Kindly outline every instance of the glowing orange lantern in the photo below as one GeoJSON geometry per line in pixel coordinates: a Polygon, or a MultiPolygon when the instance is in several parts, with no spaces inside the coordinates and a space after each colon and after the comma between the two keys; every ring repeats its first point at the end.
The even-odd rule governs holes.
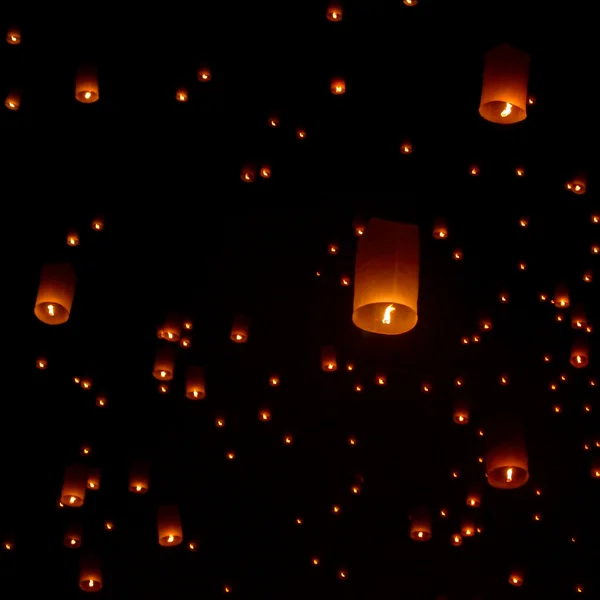
{"type": "Polygon", "coordinates": [[[336,2],[328,5],[327,11],[327,19],[332,22],[338,22],[342,20],[343,16],[343,12],[341,3],[336,2]]]}
{"type": "Polygon", "coordinates": [[[376,218],[370,220],[364,235],[358,241],[355,267],[354,306],[352,320],[357,327],[366,331],[390,335],[402,334],[413,329],[418,320],[417,307],[419,276],[419,231],[417,226],[384,220],[376,218]]]}
{"type": "Polygon", "coordinates": [[[149,483],[150,469],[148,464],[144,462],[136,462],[131,465],[129,476],[129,481],[128,488],[130,492],[137,494],[144,494],[148,492],[149,488],[149,483]]]}
{"type": "Polygon", "coordinates": [[[75,89],[75,97],[77,101],[84,103],[93,103],[99,100],[99,88],[97,72],[94,66],[84,66],[79,68],[76,76],[75,89]]]}
{"type": "Polygon", "coordinates": [[[500,489],[513,489],[523,486],[529,479],[527,448],[523,439],[520,435],[505,432],[506,436],[490,447],[486,457],[486,467],[487,481],[493,487],[500,489]]]}
{"type": "Polygon", "coordinates": [[[562,284],[558,284],[555,289],[554,300],[554,305],[558,308],[568,308],[570,305],[570,298],[568,288],[562,284]]]}
{"type": "Polygon", "coordinates": [[[71,265],[66,263],[44,265],[41,270],[40,281],[34,312],[40,321],[50,325],[64,324],[69,318],[75,290],[76,277],[71,265]]]}
{"type": "Polygon", "coordinates": [[[587,189],[587,181],[586,177],[582,175],[578,175],[571,180],[566,183],[565,188],[570,191],[577,195],[582,195],[586,193],[587,189]]]}
{"type": "Polygon", "coordinates": [[[162,325],[158,329],[157,334],[158,338],[171,342],[175,342],[179,341],[181,334],[181,320],[176,314],[169,314],[162,325]]]}
{"type": "Polygon", "coordinates": [[[513,570],[510,574],[508,580],[510,584],[516,587],[521,587],[523,584],[524,580],[524,576],[522,571],[520,570],[513,570]]]}
{"type": "Polygon", "coordinates": [[[186,398],[193,400],[203,400],[206,396],[206,391],[205,372],[203,367],[197,366],[192,366],[187,368],[185,376],[186,380],[186,398]]]}
{"type": "Polygon", "coordinates": [[[435,219],[433,227],[433,237],[437,239],[447,239],[448,235],[448,229],[446,219],[439,217],[435,219]]]}
{"type": "Polygon", "coordinates": [[[413,512],[413,513],[410,517],[410,538],[416,541],[429,541],[432,537],[432,523],[430,515],[425,509],[419,508],[413,512]]]}
{"type": "Polygon", "coordinates": [[[8,29],[6,37],[6,42],[11,45],[19,45],[22,40],[21,32],[19,27],[13,25],[8,29]]]}
{"type": "Polygon", "coordinates": [[[157,351],[153,369],[153,376],[160,381],[169,381],[173,379],[175,364],[175,358],[171,347],[165,346],[158,348],[157,351]]]}
{"type": "Polygon", "coordinates": [[[80,565],[79,584],[80,589],[86,592],[99,592],[103,586],[102,572],[99,560],[94,557],[88,556],[83,558],[80,565]]]}
{"type": "Polygon", "coordinates": [[[328,372],[332,372],[337,370],[337,363],[335,349],[331,346],[326,346],[321,349],[321,364],[322,370],[328,372]]]}
{"type": "Polygon", "coordinates": [[[62,489],[60,499],[61,503],[65,506],[76,508],[81,507],[84,503],[86,492],[87,472],[84,466],[77,465],[66,467],[65,471],[62,489]]]}
{"type": "Polygon", "coordinates": [[[234,317],[230,335],[230,339],[236,343],[243,343],[247,342],[249,333],[249,322],[247,318],[242,315],[238,314],[234,317]]]}
{"type": "Polygon", "coordinates": [[[341,77],[337,76],[331,79],[330,88],[332,95],[341,95],[345,94],[346,90],[346,86],[345,79],[341,77]]]}
{"type": "Polygon", "coordinates": [[[164,506],[158,508],[158,540],[160,545],[165,547],[178,545],[182,542],[183,538],[181,522],[177,506],[164,506]]]}
{"type": "Polygon", "coordinates": [[[256,175],[256,171],[254,167],[247,165],[241,169],[240,177],[243,182],[250,183],[255,181],[256,175]]]}
{"type": "Polygon", "coordinates": [[[455,403],[453,414],[453,418],[454,422],[460,425],[464,425],[468,424],[469,420],[469,408],[468,403],[464,400],[460,400],[455,403]]]}
{"type": "Polygon", "coordinates": [[[502,45],[487,52],[484,58],[483,86],[479,112],[484,119],[499,124],[510,124],[519,122],[525,119],[527,115],[528,93],[527,94],[530,64],[530,59],[529,55],[506,44],[502,45]]]}
{"type": "Polygon", "coordinates": [[[82,542],[82,529],[80,523],[70,523],[67,527],[63,539],[63,544],[65,547],[74,549],[80,547],[82,542]]]}
{"type": "Polygon", "coordinates": [[[211,69],[207,66],[202,66],[198,68],[197,73],[197,77],[198,81],[203,82],[207,82],[211,81],[212,77],[211,69]]]}
{"type": "Polygon", "coordinates": [[[21,96],[19,92],[13,89],[7,96],[5,100],[5,107],[9,109],[9,110],[18,111],[20,107],[21,103],[21,96]]]}
{"type": "Polygon", "coordinates": [[[589,363],[589,348],[587,343],[585,339],[579,338],[574,341],[571,350],[570,357],[570,361],[571,365],[577,368],[581,368],[586,367],[589,363]]]}

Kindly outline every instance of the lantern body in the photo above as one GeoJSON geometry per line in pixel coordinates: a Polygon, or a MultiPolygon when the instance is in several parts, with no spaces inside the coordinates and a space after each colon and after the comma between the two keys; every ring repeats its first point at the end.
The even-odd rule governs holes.
{"type": "Polygon", "coordinates": [[[78,465],[66,467],[60,500],[64,506],[77,508],[82,506],[85,500],[87,479],[87,473],[85,468],[78,465]]]}
{"type": "Polygon", "coordinates": [[[21,101],[20,93],[15,91],[11,91],[7,96],[5,100],[5,107],[9,109],[9,110],[18,111],[20,107],[21,101]]]}
{"type": "Polygon", "coordinates": [[[448,229],[446,220],[442,217],[438,217],[434,222],[433,231],[433,237],[437,239],[447,239],[448,235],[448,229]]]}
{"type": "Polygon", "coordinates": [[[468,424],[469,420],[469,407],[467,402],[463,400],[460,400],[455,403],[453,414],[453,419],[456,424],[463,425],[468,424]]]}
{"type": "Polygon", "coordinates": [[[332,95],[343,95],[346,90],[346,84],[344,78],[340,77],[334,77],[331,79],[330,88],[332,95]]]}
{"type": "Polygon", "coordinates": [[[131,466],[129,477],[129,491],[138,494],[143,494],[148,492],[149,486],[149,472],[150,470],[148,465],[144,463],[136,463],[131,466]]]}
{"type": "Polygon", "coordinates": [[[75,97],[77,101],[84,103],[93,103],[99,100],[99,86],[96,68],[90,66],[79,67],[76,77],[75,90],[75,97]]]}
{"type": "Polygon", "coordinates": [[[203,82],[207,82],[211,81],[212,77],[212,74],[210,68],[206,66],[202,66],[198,68],[197,73],[197,77],[198,81],[203,82]]]}
{"type": "Polygon", "coordinates": [[[42,267],[34,312],[38,319],[44,323],[51,325],[63,324],[69,319],[75,290],[76,277],[71,265],[66,263],[48,264],[42,267]]]}
{"type": "Polygon", "coordinates": [[[414,511],[410,518],[410,536],[412,540],[419,541],[429,541],[432,537],[432,522],[429,513],[423,509],[419,509],[414,511]]]}
{"type": "Polygon", "coordinates": [[[586,367],[589,363],[589,348],[587,342],[581,338],[574,341],[571,349],[570,358],[570,364],[576,368],[582,368],[586,367]]]}
{"type": "Polygon", "coordinates": [[[562,284],[558,284],[555,289],[554,299],[554,303],[555,307],[561,309],[570,307],[570,300],[569,291],[567,287],[562,284]]]}
{"type": "Polygon", "coordinates": [[[596,479],[600,479],[600,457],[596,457],[593,461],[590,470],[590,474],[592,478],[596,479]]]}
{"type": "Polygon", "coordinates": [[[466,501],[467,506],[474,507],[472,508],[477,508],[481,506],[481,494],[479,489],[472,488],[469,492],[467,496],[466,501]]]}
{"type": "Polygon", "coordinates": [[[96,491],[100,489],[101,483],[101,472],[99,468],[90,468],[88,472],[86,485],[87,489],[96,491]]]}
{"type": "Polygon", "coordinates": [[[487,52],[484,58],[483,86],[479,112],[482,117],[491,122],[501,124],[510,124],[519,122],[525,119],[528,96],[527,92],[530,66],[530,59],[529,55],[506,44],[504,44],[487,52]]]}
{"type": "Polygon", "coordinates": [[[181,522],[179,514],[178,508],[174,506],[167,506],[158,508],[158,540],[160,545],[166,547],[179,545],[183,539],[181,522]]]}
{"type": "Polygon", "coordinates": [[[577,195],[582,195],[586,193],[587,187],[587,181],[586,177],[582,175],[578,175],[566,184],[566,189],[572,192],[577,195]]]}
{"type": "Polygon", "coordinates": [[[254,182],[256,177],[256,171],[254,167],[250,166],[244,166],[241,171],[240,175],[241,181],[249,183],[254,182]]]}
{"type": "Polygon", "coordinates": [[[63,544],[65,547],[74,549],[80,547],[82,542],[82,530],[80,524],[71,524],[67,526],[63,540],[63,544]]]}
{"type": "Polygon", "coordinates": [[[476,532],[476,527],[472,519],[468,518],[464,518],[461,523],[461,535],[464,537],[473,537],[476,532]]]}
{"type": "Polygon", "coordinates": [[[234,318],[230,335],[231,340],[237,343],[243,343],[247,342],[249,334],[249,323],[247,319],[242,315],[237,314],[234,318]]]}
{"type": "Polygon", "coordinates": [[[87,592],[99,592],[102,588],[103,584],[102,573],[99,561],[96,559],[91,557],[87,557],[81,560],[79,578],[79,586],[82,591],[87,592]]]}
{"type": "Polygon", "coordinates": [[[369,332],[393,335],[401,334],[411,330],[418,323],[417,308],[419,277],[419,231],[416,225],[393,222],[380,219],[371,219],[364,233],[358,241],[355,270],[353,323],[359,328],[369,332]]]}
{"type": "Polygon", "coordinates": [[[186,398],[193,400],[203,400],[206,396],[206,392],[205,373],[204,368],[197,366],[192,366],[187,368],[186,373],[186,398]]]}
{"type": "Polygon", "coordinates": [[[333,372],[337,370],[337,363],[335,349],[331,346],[324,346],[321,350],[321,367],[323,371],[328,372],[333,372]]]}
{"type": "Polygon", "coordinates": [[[6,38],[6,42],[11,45],[19,45],[22,39],[21,37],[21,33],[20,29],[16,26],[11,26],[7,32],[6,38]]]}
{"type": "Polygon", "coordinates": [[[332,2],[327,9],[327,19],[332,22],[338,22],[342,20],[343,15],[343,11],[341,3],[337,2],[332,2]]]}
{"type": "Polygon", "coordinates": [[[160,381],[169,381],[173,379],[175,363],[174,353],[170,347],[160,347],[157,351],[153,369],[153,376],[160,381]]]}
{"type": "Polygon", "coordinates": [[[518,570],[513,570],[510,574],[508,580],[510,584],[516,587],[521,587],[523,584],[524,580],[524,576],[522,571],[518,570]]]}
{"type": "Polygon", "coordinates": [[[175,314],[171,314],[167,316],[164,322],[159,328],[157,333],[159,338],[171,342],[175,342],[179,341],[181,334],[181,327],[180,320],[175,314]]]}
{"type": "Polygon", "coordinates": [[[512,489],[520,487],[526,483],[529,479],[527,450],[524,440],[516,436],[500,442],[491,447],[486,456],[486,470],[488,483],[493,487],[500,489],[512,489]]]}

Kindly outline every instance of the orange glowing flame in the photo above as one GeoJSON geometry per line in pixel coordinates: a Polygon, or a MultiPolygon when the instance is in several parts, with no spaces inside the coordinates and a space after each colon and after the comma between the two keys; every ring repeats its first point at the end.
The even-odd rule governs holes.
{"type": "Polygon", "coordinates": [[[500,116],[504,118],[510,115],[512,111],[512,104],[511,104],[507,102],[505,107],[500,114],[500,116]]]}
{"type": "Polygon", "coordinates": [[[390,324],[391,322],[391,312],[395,311],[395,307],[391,304],[385,309],[384,314],[382,321],[383,324],[390,324]]]}

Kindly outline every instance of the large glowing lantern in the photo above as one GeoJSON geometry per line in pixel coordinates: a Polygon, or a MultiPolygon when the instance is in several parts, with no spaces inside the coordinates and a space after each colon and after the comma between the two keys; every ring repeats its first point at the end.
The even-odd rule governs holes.
{"type": "Polygon", "coordinates": [[[85,592],[99,592],[102,588],[103,584],[102,573],[100,562],[96,557],[91,556],[87,556],[81,559],[79,578],[79,588],[85,592]]]}
{"type": "Polygon", "coordinates": [[[158,510],[158,538],[160,546],[175,546],[180,544],[183,538],[182,531],[182,527],[178,509],[176,506],[161,506],[158,510]]]}
{"type": "Polygon", "coordinates": [[[522,436],[511,431],[505,430],[505,436],[491,445],[486,456],[486,471],[488,483],[493,487],[500,489],[514,489],[522,486],[529,480],[528,461],[528,455],[526,445],[522,436]]]}
{"type": "Polygon", "coordinates": [[[71,265],[66,263],[48,264],[42,267],[34,312],[38,319],[44,323],[51,325],[63,324],[69,319],[75,290],[76,276],[71,265]]]}
{"type": "Polygon", "coordinates": [[[419,278],[419,226],[375,218],[370,220],[364,234],[358,240],[355,269],[354,306],[352,320],[357,327],[370,332],[393,335],[402,334],[414,328],[418,320],[417,309],[419,278]]]}
{"type": "Polygon", "coordinates": [[[525,119],[528,96],[527,92],[530,66],[530,56],[525,53],[506,44],[502,44],[486,53],[484,59],[483,85],[479,111],[482,117],[491,122],[501,124],[510,124],[519,122],[525,119]]]}
{"type": "Polygon", "coordinates": [[[76,76],[75,89],[75,97],[79,102],[86,103],[93,103],[99,100],[99,87],[97,73],[95,67],[89,66],[84,66],[79,68],[76,76]]]}

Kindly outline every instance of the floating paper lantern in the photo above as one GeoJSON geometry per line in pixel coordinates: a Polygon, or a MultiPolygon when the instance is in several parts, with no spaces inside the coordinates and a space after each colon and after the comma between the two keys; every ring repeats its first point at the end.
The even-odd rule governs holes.
{"type": "Polygon", "coordinates": [[[510,584],[516,587],[521,587],[523,584],[524,580],[524,576],[522,571],[520,570],[513,570],[510,574],[508,580],[510,584]]]}
{"type": "Polygon", "coordinates": [[[335,350],[332,346],[326,346],[321,349],[321,366],[322,370],[328,372],[332,372],[337,370],[337,362],[335,350]]]}
{"type": "Polygon", "coordinates": [[[166,316],[166,318],[162,325],[158,328],[157,335],[160,339],[171,342],[175,342],[179,341],[181,334],[181,319],[176,315],[172,313],[166,316]]]}
{"type": "Polygon", "coordinates": [[[410,517],[410,538],[416,541],[429,541],[432,537],[432,521],[428,511],[422,508],[414,510],[410,517]]]}
{"type": "Polygon", "coordinates": [[[513,489],[523,486],[529,479],[527,447],[521,435],[504,430],[504,438],[491,445],[486,457],[486,471],[488,483],[493,487],[500,489],[513,489]]]}
{"type": "Polygon", "coordinates": [[[22,40],[21,31],[19,27],[13,25],[13,26],[9,27],[7,33],[6,38],[6,42],[11,45],[19,45],[22,40]]]}
{"type": "Polygon", "coordinates": [[[144,494],[148,492],[149,488],[149,483],[150,469],[148,464],[144,462],[136,462],[131,465],[129,476],[129,483],[128,488],[130,492],[137,494],[144,494]]]}
{"type": "Polygon", "coordinates": [[[236,343],[243,343],[247,342],[249,333],[249,322],[247,318],[242,315],[237,314],[234,318],[232,326],[230,335],[230,339],[236,343]]]}
{"type": "Polygon", "coordinates": [[[503,124],[510,124],[519,122],[525,119],[527,115],[528,94],[527,92],[530,66],[530,57],[525,53],[506,44],[502,45],[487,52],[484,58],[483,86],[479,112],[483,118],[494,123],[503,124]]]}
{"type": "Polygon", "coordinates": [[[570,361],[571,365],[577,368],[581,368],[586,367],[589,363],[589,349],[586,339],[580,338],[574,341],[572,345],[570,356],[570,361]]]}
{"type": "Polygon", "coordinates": [[[166,346],[157,348],[157,351],[153,369],[153,376],[160,381],[169,381],[173,379],[175,364],[175,358],[171,347],[166,346]]]}
{"type": "Polygon", "coordinates": [[[419,280],[419,231],[416,225],[388,221],[380,219],[371,219],[364,233],[358,241],[355,270],[353,323],[359,328],[371,332],[392,335],[402,334],[413,329],[418,320],[417,307],[419,280]]]}
{"type": "Polygon", "coordinates": [[[4,103],[6,108],[13,111],[18,111],[20,107],[21,103],[21,96],[19,92],[15,91],[11,91],[7,96],[4,103]]]}
{"type": "Polygon", "coordinates": [[[75,290],[76,278],[72,265],[66,263],[48,264],[42,267],[34,312],[40,321],[50,325],[64,324],[69,318],[75,290]]]}
{"type": "Polygon", "coordinates": [[[67,525],[67,527],[63,539],[63,545],[68,548],[74,549],[80,547],[82,543],[82,529],[80,523],[71,523],[67,525]]]}
{"type": "Polygon", "coordinates": [[[206,391],[205,372],[203,367],[196,366],[192,366],[187,368],[185,375],[186,397],[191,400],[203,400],[206,396],[206,391]]]}
{"type": "Polygon", "coordinates": [[[97,73],[95,67],[89,66],[84,66],[79,68],[76,76],[75,91],[75,97],[77,101],[84,103],[93,103],[99,100],[99,87],[97,73]]]}
{"type": "Polygon", "coordinates": [[[177,506],[164,506],[158,508],[158,540],[160,545],[166,547],[179,545],[183,538],[181,522],[177,506]]]}
{"type": "Polygon", "coordinates": [[[327,19],[332,22],[338,22],[342,20],[343,16],[343,9],[341,3],[337,2],[332,2],[334,3],[330,3],[327,9],[327,19]]]}
{"type": "Polygon", "coordinates": [[[81,559],[79,578],[79,588],[85,592],[99,592],[103,586],[102,572],[99,560],[96,558],[91,556],[87,556],[81,559]]]}
{"type": "Polygon", "coordinates": [[[87,471],[85,467],[78,465],[66,467],[65,471],[60,500],[63,505],[68,507],[77,508],[81,507],[84,503],[86,493],[87,471]]]}

